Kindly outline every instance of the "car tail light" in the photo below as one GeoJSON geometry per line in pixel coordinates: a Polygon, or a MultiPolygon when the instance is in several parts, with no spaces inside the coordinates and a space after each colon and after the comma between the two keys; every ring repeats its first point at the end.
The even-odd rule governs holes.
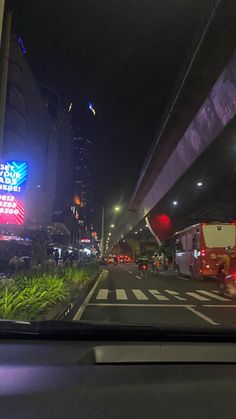
{"type": "Polygon", "coordinates": [[[203,250],[201,250],[201,256],[205,257],[206,256],[206,252],[203,248],[203,250]]]}

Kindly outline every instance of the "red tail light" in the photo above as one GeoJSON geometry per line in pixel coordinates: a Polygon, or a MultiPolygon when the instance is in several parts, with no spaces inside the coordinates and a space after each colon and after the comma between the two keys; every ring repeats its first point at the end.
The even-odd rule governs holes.
{"type": "Polygon", "coordinates": [[[141,268],[143,270],[147,270],[147,265],[142,265],[141,268]]]}
{"type": "Polygon", "coordinates": [[[203,248],[203,250],[201,250],[201,256],[205,257],[206,256],[206,252],[203,248]]]}

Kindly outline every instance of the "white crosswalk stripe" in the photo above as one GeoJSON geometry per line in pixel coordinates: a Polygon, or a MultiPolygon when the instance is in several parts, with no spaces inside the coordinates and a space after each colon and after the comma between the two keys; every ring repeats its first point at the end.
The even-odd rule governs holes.
{"type": "Polygon", "coordinates": [[[148,291],[157,299],[161,301],[165,301],[163,300],[169,301],[169,298],[168,298],[160,293],[159,291],[154,289],[154,290],[149,289],[148,291]]]}
{"type": "Polygon", "coordinates": [[[153,301],[153,297],[154,298],[159,301],[169,301],[172,299],[176,299],[182,301],[187,301],[188,298],[202,302],[214,302],[214,300],[218,300],[224,302],[228,302],[232,301],[231,299],[218,295],[216,290],[207,291],[203,290],[195,290],[186,292],[182,291],[182,296],[179,294],[181,293],[174,290],[165,290],[149,289],[145,290],[137,289],[117,289],[113,290],[105,289],[100,289],[97,294],[96,300],[108,300],[109,292],[113,299],[115,298],[118,301],[127,301],[131,299],[131,295],[136,297],[135,298],[140,301],[153,301]]]}
{"type": "Polygon", "coordinates": [[[137,289],[132,289],[132,291],[135,296],[138,300],[148,300],[148,298],[141,290],[137,289]]]}
{"type": "Polygon", "coordinates": [[[207,298],[194,292],[186,292],[186,294],[200,301],[209,301],[209,298],[207,298]]]}
{"type": "Polygon", "coordinates": [[[209,292],[204,290],[198,290],[196,291],[200,293],[208,296],[218,300],[221,301],[231,301],[230,299],[220,296],[214,293],[209,292]]]}
{"type": "Polygon", "coordinates": [[[116,299],[119,300],[128,300],[128,298],[124,289],[116,289],[116,299]]]}
{"type": "Polygon", "coordinates": [[[108,289],[100,289],[97,295],[96,299],[99,300],[106,300],[108,295],[108,289]]]}
{"type": "Polygon", "coordinates": [[[166,290],[164,291],[171,295],[175,298],[182,301],[186,301],[186,298],[184,298],[180,297],[178,292],[171,290],[166,290]]]}

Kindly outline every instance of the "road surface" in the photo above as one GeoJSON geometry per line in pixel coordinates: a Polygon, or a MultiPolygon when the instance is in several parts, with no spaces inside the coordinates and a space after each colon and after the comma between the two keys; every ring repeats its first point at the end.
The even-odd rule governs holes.
{"type": "Polygon", "coordinates": [[[140,277],[137,266],[133,264],[120,264],[121,265],[107,267],[86,298],[84,302],[74,317],[74,320],[104,322],[108,323],[112,322],[126,324],[151,324],[178,327],[206,327],[213,326],[236,327],[236,301],[224,297],[218,294],[217,285],[214,280],[203,282],[179,276],[174,271],[163,271],[156,275],[149,270],[145,279],[140,277]]]}

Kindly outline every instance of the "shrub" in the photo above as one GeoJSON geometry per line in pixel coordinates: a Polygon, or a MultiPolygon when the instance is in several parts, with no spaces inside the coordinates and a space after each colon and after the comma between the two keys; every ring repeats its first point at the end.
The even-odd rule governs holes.
{"type": "Polygon", "coordinates": [[[36,277],[29,278],[25,277],[17,278],[11,286],[3,288],[0,292],[0,317],[4,319],[28,320],[35,319],[47,308],[53,306],[56,302],[65,298],[68,293],[68,288],[63,279],[55,276],[49,276],[45,274],[41,277],[34,278],[36,277]]]}
{"type": "Polygon", "coordinates": [[[1,285],[0,292],[0,319],[30,320],[37,319],[42,312],[56,304],[59,301],[65,299],[69,292],[68,282],[76,283],[82,283],[98,272],[99,266],[96,264],[92,264],[88,266],[79,268],[70,267],[59,269],[56,275],[44,274],[38,275],[36,274],[18,275],[12,281],[7,281],[1,285]]]}

